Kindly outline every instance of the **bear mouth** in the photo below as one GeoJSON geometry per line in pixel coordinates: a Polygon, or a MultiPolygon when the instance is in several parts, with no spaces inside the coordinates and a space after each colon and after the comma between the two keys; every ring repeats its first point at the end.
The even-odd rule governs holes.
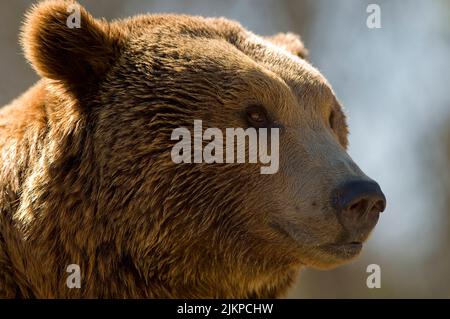
{"type": "Polygon", "coordinates": [[[348,259],[356,257],[361,251],[363,246],[362,242],[354,241],[351,242],[330,244],[321,246],[321,248],[325,253],[339,257],[344,259],[348,259]]]}

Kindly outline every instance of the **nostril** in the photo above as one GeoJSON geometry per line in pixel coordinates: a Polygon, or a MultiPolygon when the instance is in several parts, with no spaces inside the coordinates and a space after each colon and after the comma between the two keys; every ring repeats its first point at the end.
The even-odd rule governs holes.
{"type": "Polygon", "coordinates": [[[385,210],[385,206],[386,206],[385,200],[381,199],[380,199],[376,201],[371,208],[371,212],[383,212],[385,210]]]}
{"type": "Polygon", "coordinates": [[[361,199],[359,200],[358,200],[354,203],[350,205],[347,209],[344,208],[344,210],[348,210],[350,212],[356,214],[362,214],[367,210],[368,204],[368,200],[366,199],[361,199]]]}
{"type": "Polygon", "coordinates": [[[335,202],[338,213],[344,213],[349,219],[351,215],[355,218],[368,214],[376,216],[385,209],[386,202],[385,197],[377,183],[369,180],[354,180],[345,183],[339,186],[334,193],[335,202]]]}

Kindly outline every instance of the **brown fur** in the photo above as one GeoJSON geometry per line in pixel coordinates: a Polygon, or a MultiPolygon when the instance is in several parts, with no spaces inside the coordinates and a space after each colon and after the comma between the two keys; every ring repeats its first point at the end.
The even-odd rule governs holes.
{"type": "Polygon", "coordinates": [[[330,211],[329,196],[332,187],[350,175],[363,175],[346,154],[347,132],[343,113],[326,80],[304,60],[306,50],[298,37],[291,34],[264,39],[252,34],[233,21],[174,15],[147,15],[111,22],[95,19],[82,8],[82,29],[68,29],[66,25],[66,1],[45,1],[34,7],[27,16],[22,37],[26,57],[42,78],[35,86],[0,111],[0,297],[64,298],[69,297],[276,297],[282,295],[293,281],[301,264],[329,268],[348,259],[322,251],[319,245],[333,242],[348,235],[330,211]],[[282,125],[280,172],[273,175],[261,175],[257,164],[174,164],[170,158],[172,128],[191,127],[194,119],[202,119],[208,127],[242,127],[246,125],[239,115],[245,106],[254,103],[264,105],[282,125]],[[82,289],[67,289],[65,268],[70,264],[81,265],[82,289]]]}

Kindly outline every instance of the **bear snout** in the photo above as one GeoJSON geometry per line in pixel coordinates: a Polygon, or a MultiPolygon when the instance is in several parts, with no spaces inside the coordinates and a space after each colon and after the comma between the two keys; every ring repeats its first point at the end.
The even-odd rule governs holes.
{"type": "Polygon", "coordinates": [[[355,232],[367,237],[369,233],[377,223],[380,213],[383,212],[386,206],[386,198],[379,185],[375,181],[364,179],[348,181],[338,186],[333,193],[333,203],[338,218],[344,227],[351,233],[355,232]]]}

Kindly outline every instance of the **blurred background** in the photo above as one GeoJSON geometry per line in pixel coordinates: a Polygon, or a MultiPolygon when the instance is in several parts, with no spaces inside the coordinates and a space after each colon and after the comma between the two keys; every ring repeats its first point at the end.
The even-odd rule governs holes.
{"type": "MultiPolygon", "coordinates": [[[[310,52],[310,61],[330,82],[348,114],[350,130],[350,155],[367,174],[379,182],[388,199],[388,206],[361,257],[352,263],[330,271],[302,270],[298,282],[289,294],[289,298],[450,298],[450,61],[450,1],[441,0],[375,1],[345,0],[341,1],[259,0],[224,1],[178,0],[80,0],[82,4],[95,16],[110,19],[148,12],[173,12],[209,16],[222,16],[234,19],[257,34],[266,35],[289,31],[300,34],[310,52]],[[370,3],[377,3],[381,9],[381,29],[369,29],[365,23],[369,14],[365,10],[370,3]],[[366,287],[367,267],[370,263],[381,266],[381,288],[370,289],[366,287]]],[[[8,103],[34,83],[38,78],[25,61],[18,43],[18,36],[23,15],[33,1],[27,0],[0,0],[0,69],[3,79],[0,85],[0,106],[8,103]]]]}

